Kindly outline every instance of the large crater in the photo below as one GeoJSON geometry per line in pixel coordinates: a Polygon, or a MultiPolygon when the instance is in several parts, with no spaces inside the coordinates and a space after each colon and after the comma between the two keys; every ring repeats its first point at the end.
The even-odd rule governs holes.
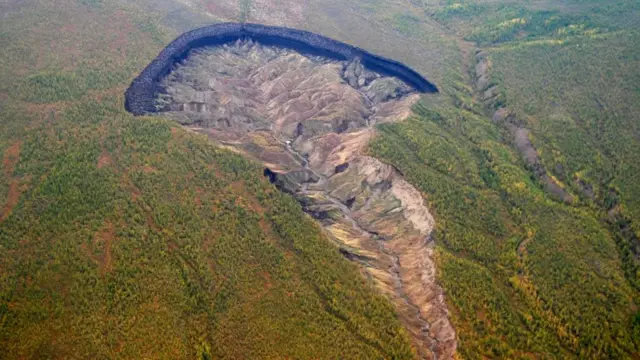
{"type": "Polygon", "coordinates": [[[432,84],[404,65],[311,33],[252,25],[225,24],[185,34],[171,45],[136,79],[127,93],[127,109],[135,114],[153,113],[175,120],[190,130],[206,134],[215,142],[251,157],[265,164],[265,174],[278,188],[295,196],[306,211],[318,221],[347,258],[360,264],[363,274],[395,304],[399,317],[412,336],[418,355],[422,358],[452,359],[456,348],[455,332],[450,322],[442,289],[437,283],[433,242],[430,237],[434,221],[419,192],[408,183],[396,169],[364,154],[367,144],[375,134],[375,124],[402,120],[410,115],[411,106],[420,98],[419,93],[436,91],[432,84]],[[193,33],[204,36],[200,41],[193,33]]]}
{"type": "Polygon", "coordinates": [[[362,49],[310,32],[299,30],[255,24],[223,23],[194,30],[186,33],[179,37],[166,47],[144,70],[133,82],[125,94],[127,110],[136,115],[140,115],[149,112],[154,112],[153,99],[158,81],[168,73],[176,63],[188,56],[192,49],[205,46],[219,45],[249,38],[262,43],[295,50],[301,53],[314,54],[337,60],[346,60],[359,59],[368,68],[377,72],[400,78],[420,92],[438,92],[437,88],[418,73],[399,62],[372,54],[362,49]]]}

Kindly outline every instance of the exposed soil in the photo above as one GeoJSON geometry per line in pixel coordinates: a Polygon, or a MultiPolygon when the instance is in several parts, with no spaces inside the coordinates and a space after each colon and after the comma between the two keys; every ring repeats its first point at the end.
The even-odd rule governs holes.
{"type": "MultiPolygon", "coordinates": [[[[437,87],[412,69],[397,61],[378,56],[356,47],[311,32],[289,28],[247,23],[221,23],[193,30],[182,35],[167,46],[142,72],[132,83],[125,93],[125,109],[135,115],[141,115],[158,112],[154,102],[154,97],[161,88],[158,83],[172,70],[183,65],[185,59],[193,58],[193,53],[202,50],[208,46],[229,48],[237,45],[251,39],[267,45],[264,49],[269,48],[277,50],[287,49],[321,57],[325,61],[341,62],[346,61],[354,65],[348,65],[345,72],[345,80],[353,86],[353,81],[365,81],[357,87],[367,85],[373,80],[367,75],[377,75],[370,71],[364,72],[363,68],[375,70],[388,75],[387,80],[400,79],[414,90],[425,93],[438,93],[437,87]]],[[[200,111],[203,104],[195,103],[196,108],[200,111]]]]}
{"type": "Polygon", "coordinates": [[[396,306],[399,316],[411,335],[420,358],[452,359],[456,349],[455,332],[451,324],[442,289],[437,283],[433,242],[430,237],[434,221],[419,191],[412,187],[395,168],[363,154],[368,143],[375,134],[374,125],[378,123],[400,121],[410,115],[412,105],[420,98],[415,90],[398,79],[367,70],[357,60],[337,61],[315,56],[304,56],[292,50],[266,46],[244,40],[233,44],[196,50],[164,80],[155,103],[162,115],[177,121],[191,130],[207,134],[212,140],[264,163],[266,176],[280,189],[294,195],[302,204],[305,210],[319,222],[347,258],[362,265],[363,272],[396,306]]]}
{"type": "Polygon", "coordinates": [[[14,207],[18,204],[19,198],[21,194],[21,190],[19,184],[19,179],[12,179],[10,183],[9,191],[7,197],[7,199],[4,205],[0,214],[0,223],[4,222],[9,216],[14,207]]]}
{"type": "Polygon", "coordinates": [[[113,164],[113,160],[112,158],[106,149],[103,149],[103,150],[98,160],[97,166],[99,170],[100,169],[113,164]]]}
{"type": "Polygon", "coordinates": [[[5,174],[9,176],[12,176],[16,165],[19,159],[20,152],[21,146],[21,142],[13,142],[13,145],[8,148],[5,152],[3,158],[3,163],[5,174]]]}
{"type": "Polygon", "coordinates": [[[97,264],[101,275],[111,272],[113,268],[112,245],[115,235],[115,228],[111,222],[107,222],[102,229],[95,234],[91,248],[89,249],[85,247],[86,250],[91,259],[97,264]]]}

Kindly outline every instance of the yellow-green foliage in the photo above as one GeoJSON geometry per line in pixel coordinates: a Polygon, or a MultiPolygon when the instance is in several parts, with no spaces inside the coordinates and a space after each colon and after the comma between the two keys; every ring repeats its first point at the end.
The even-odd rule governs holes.
{"type": "Polygon", "coordinates": [[[371,153],[394,165],[425,194],[438,220],[434,239],[440,246],[439,270],[452,310],[459,338],[461,354],[469,358],[494,357],[527,358],[533,353],[540,357],[589,358],[630,358],[638,354],[638,339],[633,337],[637,292],[625,278],[615,241],[607,226],[599,220],[602,213],[589,206],[574,207],[553,201],[532,178],[519,156],[511,147],[498,126],[485,117],[442,103],[426,102],[416,107],[416,116],[403,123],[379,126],[379,135],[371,145],[371,153]]]}
{"type": "Polygon", "coordinates": [[[487,120],[492,110],[474,102],[454,80],[442,84],[443,90],[456,101],[427,99],[416,108],[416,116],[406,123],[380,126],[380,136],[371,145],[372,153],[395,165],[426,194],[437,218],[436,240],[440,245],[439,265],[460,340],[460,352],[466,357],[615,359],[640,357],[640,334],[638,250],[632,233],[640,234],[640,205],[638,201],[640,137],[637,115],[640,111],[640,62],[637,23],[640,7],[633,1],[595,1],[564,3],[529,2],[516,5],[478,0],[441,2],[426,0],[423,5],[434,18],[459,35],[483,47],[489,58],[491,82],[501,90],[500,106],[507,106],[532,133],[531,138],[547,171],[576,197],[572,205],[552,201],[513,148],[510,132],[501,124],[487,120]],[[610,224],[610,209],[619,214],[617,224],[610,224]],[[593,188],[593,199],[583,190],[585,182],[593,188]]]}
{"type": "Polygon", "coordinates": [[[129,80],[161,47],[143,25],[145,18],[126,7],[116,9],[113,1],[87,1],[29,2],[18,14],[0,22],[1,43],[10,51],[0,53],[0,107],[0,155],[4,156],[0,177],[0,330],[0,358],[88,358],[247,359],[264,358],[384,358],[411,359],[413,350],[388,301],[362,279],[355,265],[345,260],[294,200],[274,189],[262,175],[262,167],[233,153],[216,148],[205,137],[186,132],[167,121],[154,118],[134,118],[124,111],[122,94],[129,80]],[[119,42],[112,39],[114,20],[126,29],[119,42]],[[22,62],[18,48],[30,56],[40,56],[40,62],[22,62]],[[47,49],[38,41],[46,28],[47,49]]]}
{"type": "Polygon", "coordinates": [[[504,85],[506,102],[512,108],[529,115],[534,119],[528,126],[532,129],[544,163],[560,178],[569,182],[580,179],[594,185],[597,197],[604,200],[610,188],[616,188],[625,205],[630,217],[640,220],[640,202],[637,195],[640,190],[637,175],[640,171],[640,163],[636,154],[640,153],[640,125],[635,117],[640,110],[638,84],[640,80],[639,33],[635,32],[616,32],[593,38],[582,36],[574,38],[561,45],[524,45],[494,49],[491,53],[494,77],[504,85]],[[521,68],[529,69],[525,73],[521,68]]]}

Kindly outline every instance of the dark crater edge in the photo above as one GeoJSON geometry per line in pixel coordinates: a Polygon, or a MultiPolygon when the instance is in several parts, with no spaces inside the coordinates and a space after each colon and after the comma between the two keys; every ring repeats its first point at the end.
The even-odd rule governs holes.
{"type": "Polygon", "coordinates": [[[192,49],[205,46],[218,45],[232,42],[242,38],[249,38],[260,43],[289,48],[302,53],[318,55],[338,60],[345,60],[359,58],[362,64],[371,70],[387,75],[397,77],[421,92],[426,93],[436,93],[439,89],[415,71],[399,62],[372,54],[362,49],[307,31],[256,24],[228,23],[221,23],[190,31],[180,36],[166,47],[143,71],[131,84],[125,94],[125,109],[135,115],[157,112],[154,105],[154,98],[159,81],[169,73],[176,63],[186,58],[192,49]]]}

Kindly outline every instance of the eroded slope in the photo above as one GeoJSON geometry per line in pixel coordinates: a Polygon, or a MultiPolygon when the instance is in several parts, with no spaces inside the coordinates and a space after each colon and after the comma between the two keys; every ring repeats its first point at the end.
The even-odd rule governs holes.
{"type": "Polygon", "coordinates": [[[410,114],[410,107],[420,98],[411,87],[399,80],[367,70],[358,60],[338,61],[312,56],[306,56],[292,50],[261,45],[246,39],[232,44],[195,50],[164,79],[155,103],[161,114],[265,163],[265,172],[278,187],[295,195],[307,211],[318,220],[348,258],[361,263],[364,274],[391,299],[412,336],[421,358],[452,358],[456,347],[455,333],[449,320],[442,289],[436,282],[433,246],[430,236],[434,221],[418,191],[408,183],[396,169],[362,153],[374,133],[373,124],[402,120],[410,114]]]}

